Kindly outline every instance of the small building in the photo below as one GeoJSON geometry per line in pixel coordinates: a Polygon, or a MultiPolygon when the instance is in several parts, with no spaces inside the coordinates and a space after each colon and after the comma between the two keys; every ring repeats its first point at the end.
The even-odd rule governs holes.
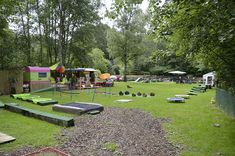
{"type": "Polygon", "coordinates": [[[23,82],[23,75],[22,70],[3,70],[5,71],[0,71],[0,95],[3,94],[11,94],[22,93],[23,89],[22,90],[23,82]]]}
{"type": "Polygon", "coordinates": [[[208,87],[210,88],[211,87],[215,85],[215,72],[209,72],[211,73],[204,74],[203,77],[203,84],[208,87]]]}
{"type": "Polygon", "coordinates": [[[50,72],[50,68],[48,67],[40,67],[36,66],[32,67],[33,66],[27,66],[29,67],[25,67],[23,75],[23,80],[24,86],[28,86],[30,91],[33,91],[49,87],[51,86],[50,78],[51,76],[50,72]]]}

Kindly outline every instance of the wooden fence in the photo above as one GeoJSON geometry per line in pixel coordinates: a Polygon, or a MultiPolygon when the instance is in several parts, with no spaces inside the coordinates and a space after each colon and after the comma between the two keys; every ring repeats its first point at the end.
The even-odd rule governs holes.
{"type": "Polygon", "coordinates": [[[18,93],[22,93],[23,91],[23,72],[20,70],[3,70],[5,71],[0,71],[0,94],[4,94],[7,95],[5,94],[18,93]]]}

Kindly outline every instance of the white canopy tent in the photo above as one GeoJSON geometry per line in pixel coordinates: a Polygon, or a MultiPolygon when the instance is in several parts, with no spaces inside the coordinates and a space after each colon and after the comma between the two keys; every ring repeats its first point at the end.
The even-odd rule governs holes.
{"type": "Polygon", "coordinates": [[[177,83],[184,83],[183,80],[184,79],[180,76],[186,74],[186,72],[182,71],[170,71],[172,72],[167,72],[174,75],[175,75],[173,79],[173,81],[175,81],[177,83]]]}
{"type": "Polygon", "coordinates": [[[167,72],[172,74],[181,75],[186,74],[186,72],[180,71],[170,71],[172,72],[167,72]]]}

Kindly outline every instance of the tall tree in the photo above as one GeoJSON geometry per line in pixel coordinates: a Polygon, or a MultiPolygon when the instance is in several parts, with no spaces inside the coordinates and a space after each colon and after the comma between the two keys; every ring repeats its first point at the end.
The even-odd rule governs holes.
{"type": "Polygon", "coordinates": [[[110,64],[109,60],[105,59],[105,55],[104,52],[97,48],[92,49],[92,52],[89,54],[92,60],[92,62],[91,66],[96,69],[98,69],[102,72],[100,73],[104,73],[108,72],[109,66],[110,68],[110,64]]]}
{"type": "Polygon", "coordinates": [[[127,81],[126,75],[127,73],[127,68],[128,62],[134,58],[140,51],[141,53],[141,47],[140,47],[143,35],[145,33],[144,26],[144,16],[142,12],[139,8],[137,4],[138,4],[138,1],[135,3],[131,1],[127,0],[124,1],[116,1],[115,5],[114,3],[115,9],[114,11],[110,13],[110,16],[114,16],[117,24],[116,27],[118,31],[112,30],[108,31],[107,37],[108,41],[108,47],[110,54],[111,58],[119,58],[123,64],[124,66],[124,81],[127,81]]]}
{"type": "Polygon", "coordinates": [[[234,16],[235,4],[233,0],[228,0],[214,1],[210,0],[200,1],[179,1],[175,0],[162,7],[158,7],[152,0],[155,11],[154,18],[153,18],[156,37],[163,37],[169,41],[175,50],[177,54],[182,54],[188,57],[200,58],[206,65],[210,67],[217,72],[217,77],[220,82],[221,87],[226,88],[230,87],[235,88],[235,83],[233,79],[235,75],[235,71],[233,67],[235,66],[235,60],[234,45],[235,37],[234,16]]]}
{"type": "Polygon", "coordinates": [[[16,68],[21,68],[24,64],[23,59],[21,59],[21,56],[23,56],[22,51],[23,50],[17,49],[18,45],[16,41],[16,36],[9,28],[9,26],[10,16],[14,14],[14,8],[16,4],[15,4],[13,0],[4,0],[0,1],[0,70],[16,68]]]}

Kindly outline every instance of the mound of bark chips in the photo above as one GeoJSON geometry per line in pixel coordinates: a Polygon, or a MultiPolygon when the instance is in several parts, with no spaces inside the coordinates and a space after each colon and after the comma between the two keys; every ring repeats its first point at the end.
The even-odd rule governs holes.
{"type": "Polygon", "coordinates": [[[73,155],[85,156],[90,155],[109,156],[114,155],[135,156],[139,155],[144,156],[172,156],[178,155],[176,147],[169,143],[161,126],[161,121],[165,121],[153,118],[151,114],[146,112],[134,109],[110,108],[106,108],[105,111],[98,115],[93,116],[89,115],[83,116],[78,116],[75,120],[75,127],[62,130],[61,136],[57,137],[60,141],[60,148],[69,153],[73,155]],[[111,145],[115,145],[115,148],[110,148],[106,145],[111,145]]]}
{"type": "MultiPolygon", "coordinates": [[[[126,156],[178,156],[177,148],[172,145],[167,139],[161,125],[162,122],[169,122],[169,120],[161,119],[156,119],[149,113],[135,109],[111,108],[106,108],[103,112],[97,115],[84,115],[75,117],[75,126],[70,128],[64,128],[60,133],[55,136],[59,143],[56,148],[61,150],[73,156],[117,156],[121,155],[126,156]]],[[[26,146],[16,150],[6,153],[0,151],[0,155],[7,156],[15,156],[24,155],[39,149],[38,147],[37,149],[30,147],[26,146]]]]}

